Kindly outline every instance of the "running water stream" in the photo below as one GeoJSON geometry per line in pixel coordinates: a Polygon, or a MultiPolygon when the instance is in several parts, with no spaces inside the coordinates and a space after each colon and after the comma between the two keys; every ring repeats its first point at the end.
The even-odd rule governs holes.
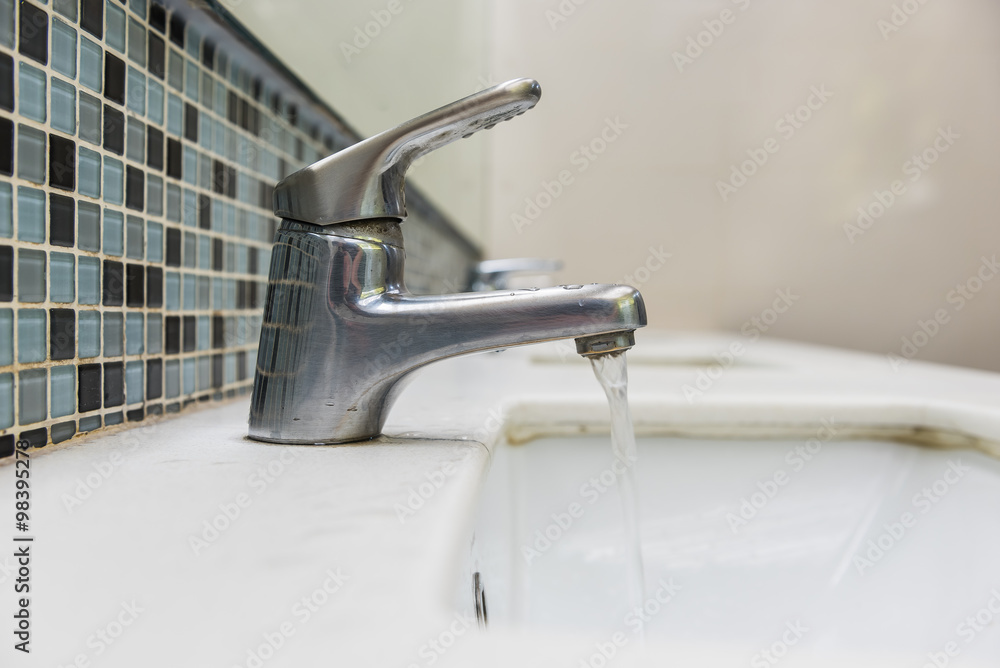
{"type": "Polygon", "coordinates": [[[619,489],[623,508],[626,543],[626,557],[630,609],[642,608],[644,600],[644,573],[639,526],[637,488],[635,478],[634,466],[637,459],[637,448],[627,395],[628,380],[626,354],[622,352],[589,357],[593,370],[608,399],[611,415],[612,450],[614,457],[626,465],[625,473],[619,477],[619,489]]]}

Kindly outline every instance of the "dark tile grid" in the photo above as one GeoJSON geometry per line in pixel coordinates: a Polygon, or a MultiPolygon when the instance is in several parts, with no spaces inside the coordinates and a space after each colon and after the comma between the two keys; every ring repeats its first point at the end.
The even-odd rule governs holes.
{"type": "MultiPolygon", "coordinates": [[[[274,221],[270,209],[271,190],[276,180],[354,140],[335,126],[324,127],[237,63],[178,14],[146,0],[55,0],[51,6],[0,0],[0,13],[14,16],[14,35],[0,31],[0,188],[9,188],[10,222],[0,200],[0,457],[11,449],[15,434],[38,445],[64,440],[73,434],[182,409],[186,404],[244,394],[251,385],[274,221]]],[[[415,223],[404,226],[411,250],[411,290],[428,293],[454,287],[473,258],[462,241],[415,223]]]]}

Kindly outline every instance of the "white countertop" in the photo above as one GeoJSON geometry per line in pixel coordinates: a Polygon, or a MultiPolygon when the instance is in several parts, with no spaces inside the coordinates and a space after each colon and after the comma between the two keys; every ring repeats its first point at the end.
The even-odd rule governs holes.
{"type": "MultiPolygon", "coordinates": [[[[579,665],[565,659],[590,653],[573,635],[537,635],[492,628],[488,634],[474,633],[454,611],[479,488],[489,468],[490,449],[498,439],[607,429],[607,405],[588,365],[560,343],[450,360],[428,367],[411,383],[392,412],[383,437],[374,442],[344,446],[287,446],[258,443],[246,439],[246,399],[111,434],[81,438],[33,458],[32,654],[3,665],[58,666],[399,666],[456,665],[579,665]],[[247,656],[267,635],[279,649],[260,664],[247,656]],[[450,628],[460,639],[440,655],[427,644],[450,628]],[[423,483],[427,501],[411,514],[403,512],[423,483]],[[204,526],[214,520],[229,527],[214,537],[204,526]],[[311,612],[300,600],[312,594],[316,601],[311,612]],[[128,621],[120,636],[101,638],[128,621]]],[[[718,336],[665,336],[640,331],[630,361],[632,409],[638,433],[722,436],[735,433],[790,436],[813,433],[823,418],[835,418],[846,436],[882,436],[977,448],[1000,455],[1000,375],[910,362],[895,371],[886,358],[781,342],[718,336]],[[713,355],[741,339],[746,347],[733,364],[713,362],[713,355]]],[[[12,517],[13,465],[0,468],[3,517],[12,517]]],[[[12,609],[12,558],[0,559],[4,609],[12,609]]]]}

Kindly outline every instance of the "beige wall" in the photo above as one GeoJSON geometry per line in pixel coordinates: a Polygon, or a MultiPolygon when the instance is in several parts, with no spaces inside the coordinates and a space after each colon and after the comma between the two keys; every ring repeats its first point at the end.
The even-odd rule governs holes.
{"type": "Polygon", "coordinates": [[[499,0],[493,5],[491,78],[533,76],[543,84],[543,100],[535,110],[493,134],[489,249],[491,256],[558,256],[565,260],[564,282],[610,281],[632,276],[647,298],[651,324],[659,328],[736,330],[773,303],[777,289],[788,289],[798,298],[767,332],[780,337],[886,353],[901,352],[902,340],[938,311],[946,322],[917,354],[921,359],[1000,370],[1000,276],[958,310],[962,297],[948,293],[977,274],[983,257],[1000,253],[1000,6],[994,0],[927,1],[907,23],[884,40],[876,21],[890,18],[894,0],[743,0],[735,1],[569,0],[499,0]],[[850,242],[843,226],[896,179],[906,187],[886,214],[850,242]],[[724,202],[716,184],[771,137],[778,151],[724,202]],[[934,144],[939,128],[950,128],[960,137],[916,182],[902,170],[912,155],[934,144]],[[672,57],[725,9],[731,22],[681,73],[672,57]],[[535,220],[518,230],[512,214],[525,214],[527,197],[547,203],[544,183],[555,181],[564,169],[573,180],[535,220]],[[793,133],[775,122],[808,101],[814,86],[834,93],[793,133]],[[607,118],[627,126],[583,172],[578,148],[593,141],[598,149],[607,118]],[[638,271],[659,247],[672,255],[657,272],[638,271]],[[546,11],[577,7],[552,30],[546,11]]]}

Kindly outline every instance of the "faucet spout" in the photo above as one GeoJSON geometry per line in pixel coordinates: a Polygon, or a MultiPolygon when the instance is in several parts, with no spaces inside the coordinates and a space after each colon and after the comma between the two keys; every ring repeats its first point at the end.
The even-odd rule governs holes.
{"type": "Polygon", "coordinates": [[[403,251],[395,242],[397,223],[381,222],[382,232],[362,238],[340,236],[341,226],[323,227],[285,220],[278,232],[273,254],[250,418],[250,436],[259,440],[288,443],[343,443],[377,437],[398,394],[417,369],[452,356],[553,340],[629,332],[646,324],[645,306],[639,291],[625,285],[575,285],[550,288],[424,296],[409,295],[403,283],[403,251]]]}

